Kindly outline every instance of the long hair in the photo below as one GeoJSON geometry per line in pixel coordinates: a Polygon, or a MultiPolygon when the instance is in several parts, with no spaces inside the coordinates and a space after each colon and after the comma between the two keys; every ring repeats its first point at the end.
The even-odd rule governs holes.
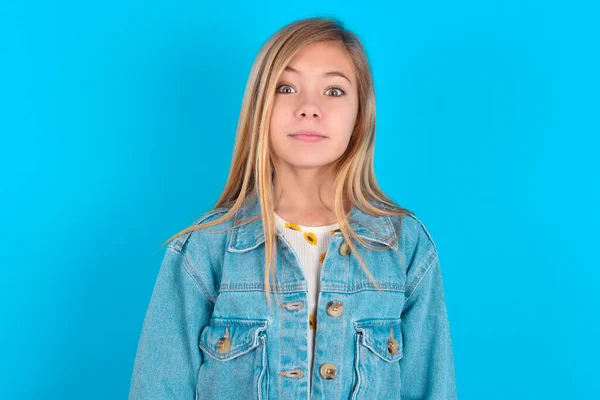
{"type": "Polygon", "coordinates": [[[334,184],[334,213],[341,232],[360,264],[374,284],[379,288],[371,273],[358,253],[350,238],[354,239],[367,248],[378,251],[377,246],[372,246],[360,239],[348,223],[344,207],[345,201],[367,214],[377,216],[398,216],[396,228],[397,236],[393,243],[382,250],[393,247],[400,237],[399,230],[402,215],[415,213],[397,205],[381,191],[377,183],[374,172],[375,114],[375,97],[373,80],[370,65],[364,48],[355,34],[344,27],[342,22],[335,18],[313,17],[295,21],[281,28],[266,41],[255,58],[246,86],[237,128],[232,160],[225,187],[214,208],[223,207],[228,209],[224,215],[214,220],[186,228],[167,240],[161,247],[175,238],[188,232],[216,225],[233,218],[248,196],[257,193],[262,214],[233,225],[230,229],[262,218],[265,241],[265,292],[270,306],[270,275],[276,281],[275,268],[271,268],[277,253],[277,234],[274,216],[274,179],[277,175],[277,166],[269,144],[269,123],[273,106],[276,85],[281,73],[296,53],[306,45],[323,41],[337,41],[342,43],[353,65],[357,79],[359,101],[356,122],[347,149],[334,164],[335,177],[334,184]],[[381,207],[372,204],[379,203],[381,207]]]}

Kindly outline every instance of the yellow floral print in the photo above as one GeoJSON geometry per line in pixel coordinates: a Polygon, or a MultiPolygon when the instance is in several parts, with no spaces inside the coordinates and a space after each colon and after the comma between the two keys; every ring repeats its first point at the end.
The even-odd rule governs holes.
{"type": "Polygon", "coordinates": [[[323,252],[320,256],[320,263],[323,263],[326,255],[326,252],[323,252]]]}
{"type": "MultiPolygon", "coordinates": [[[[316,245],[317,243],[317,239],[316,235],[312,232],[306,232],[305,231],[304,236],[308,243],[312,245],[316,245]]],[[[300,232],[303,232],[301,228],[298,224],[291,222],[285,221],[284,227],[290,229],[300,232]]],[[[339,227],[338,229],[329,230],[330,234],[334,234],[336,231],[340,231],[339,227]]]]}
{"type": "Polygon", "coordinates": [[[314,330],[312,329],[316,329],[316,320],[312,313],[310,313],[309,316],[309,329],[314,330]]]}
{"type": "Polygon", "coordinates": [[[318,240],[316,235],[314,233],[310,232],[305,232],[304,235],[304,239],[310,244],[314,246],[315,246],[318,244],[318,240]]]}
{"type": "Polygon", "coordinates": [[[285,225],[286,228],[291,229],[297,231],[301,231],[301,229],[299,225],[291,222],[286,222],[285,225]]]}

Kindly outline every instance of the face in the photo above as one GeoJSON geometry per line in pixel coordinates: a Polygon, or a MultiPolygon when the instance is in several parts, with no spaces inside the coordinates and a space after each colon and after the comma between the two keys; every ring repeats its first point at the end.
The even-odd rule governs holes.
{"type": "Polygon", "coordinates": [[[270,144],[273,152],[280,163],[287,164],[297,168],[317,168],[330,164],[340,157],[347,148],[357,115],[358,107],[358,95],[354,68],[341,43],[337,42],[322,42],[305,46],[292,59],[278,80],[270,124],[270,144]],[[308,137],[300,134],[304,131],[316,133],[320,137],[308,137]]]}

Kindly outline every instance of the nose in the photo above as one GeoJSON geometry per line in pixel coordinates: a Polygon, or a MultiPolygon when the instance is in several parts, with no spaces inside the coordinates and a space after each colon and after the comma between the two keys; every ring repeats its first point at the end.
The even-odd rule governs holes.
{"type": "MultiPolygon", "coordinates": [[[[300,113],[300,116],[303,118],[307,116],[308,115],[306,114],[311,115],[311,111],[304,111],[300,113]]],[[[318,117],[319,114],[318,113],[313,111],[312,114],[313,117],[318,117]]]]}
{"type": "Polygon", "coordinates": [[[303,119],[307,117],[311,117],[315,118],[320,116],[321,114],[320,110],[316,102],[313,98],[305,97],[303,102],[300,105],[297,110],[297,117],[303,119]]]}

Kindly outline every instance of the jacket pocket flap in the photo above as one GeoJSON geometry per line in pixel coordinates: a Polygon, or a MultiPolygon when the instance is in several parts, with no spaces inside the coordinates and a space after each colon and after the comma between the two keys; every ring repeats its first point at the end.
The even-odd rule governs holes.
{"type": "Polygon", "coordinates": [[[198,344],[199,348],[214,358],[218,360],[224,361],[232,359],[248,352],[263,343],[260,334],[266,330],[267,324],[266,320],[231,319],[217,318],[213,318],[210,322],[202,331],[200,335],[198,344]],[[229,336],[228,347],[223,348],[224,352],[218,351],[217,346],[219,340],[226,337],[227,332],[229,336]]]}
{"type": "Polygon", "coordinates": [[[385,319],[366,319],[354,322],[355,328],[361,336],[361,344],[369,349],[378,356],[384,360],[390,362],[397,361],[403,357],[403,345],[401,325],[401,318],[387,318],[385,319]]]}

